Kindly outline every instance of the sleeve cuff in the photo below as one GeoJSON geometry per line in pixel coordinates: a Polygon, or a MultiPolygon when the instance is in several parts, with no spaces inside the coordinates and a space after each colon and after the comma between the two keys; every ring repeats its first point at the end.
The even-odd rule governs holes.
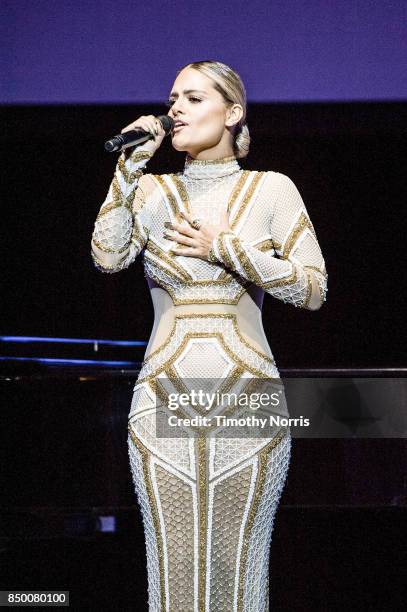
{"type": "Polygon", "coordinates": [[[212,263],[224,263],[220,252],[221,244],[222,239],[225,234],[229,234],[235,236],[234,232],[230,231],[222,231],[212,240],[212,244],[208,254],[208,261],[212,263]]]}

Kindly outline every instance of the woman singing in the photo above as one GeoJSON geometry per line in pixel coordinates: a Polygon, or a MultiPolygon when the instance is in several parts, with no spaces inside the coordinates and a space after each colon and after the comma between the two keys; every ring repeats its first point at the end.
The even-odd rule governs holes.
{"type": "MultiPolygon", "coordinates": [[[[279,379],[279,373],[262,327],[262,303],[265,292],[291,305],[310,310],[319,310],[325,299],[327,274],[315,231],[300,194],[292,180],[280,172],[243,171],[237,160],[248,155],[250,139],[246,119],[246,92],[238,73],[218,61],[205,61],[189,64],[179,71],[169,96],[169,114],[176,123],[171,135],[173,149],[186,152],[183,173],[155,175],[143,174],[146,164],[160,146],[165,133],[155,116],[142,116],[121,131],[139,128],[151,132],[155,138],[120,155],[109,191],[96,219],[92,240],[92,258],[99,271],[113,273],[128,267],[143,250],[143,264],[154,307],[155,321],[130,408],[128,445],[131,469],[144,524],[147,552],[150,612],[268,612],[270,544],[274,518],[286,478],[290,458],[291,435],[284,427],[271,437],[230,437],[192,435],[159,436],[156,431],[157,415],[167,412],[168,388],[182,394],[189,380],[218,381],[222,389],[241,389],[245,379],[279,379]]],[[[219,406],[204,410],[190,403],[170,411],[179,418],[215,414],[219,406]]]]}

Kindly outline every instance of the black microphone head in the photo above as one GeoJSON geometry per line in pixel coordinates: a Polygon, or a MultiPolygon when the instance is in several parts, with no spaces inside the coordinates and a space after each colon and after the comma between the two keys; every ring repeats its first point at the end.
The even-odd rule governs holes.
{"type": "Polygon", "coordinates": [[[113,139],[106,142],[105,142],[104,146],[105,150],[109,152],[113,152],[117,150],[118,148],[117,144],[113,141],[115,140],[113,139]]]}
{"type": "Polygon", "coordinates": [[[170,116],[166,115],[162,115],[157,117],[161,124],[167,136],[174,127],[174,121],[170,116]]]}

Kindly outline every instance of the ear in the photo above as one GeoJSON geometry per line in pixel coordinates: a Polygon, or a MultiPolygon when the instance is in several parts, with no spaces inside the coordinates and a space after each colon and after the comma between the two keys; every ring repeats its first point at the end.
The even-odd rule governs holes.
{"type": "Polygon", "coordinates": [[[238,123],[241,119],[243,115],[243,110],[240,104],[233,104],[232,106],[228,108],[227,113],[227,118],[225,124],[228,127],[232,127],[238,123]]]}

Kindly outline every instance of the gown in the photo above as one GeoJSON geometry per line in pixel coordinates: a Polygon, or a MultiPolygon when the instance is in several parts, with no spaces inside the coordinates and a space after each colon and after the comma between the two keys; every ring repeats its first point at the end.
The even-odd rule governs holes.
{"type": "MultiPolygon", "coordinates": [[[[243,170],[234,156],[204,162],[186,155],[183,172],[158,175],[143,173],[152,153],[139,146],[120,154],[110,188],[96,218],[91,243],[91,255],[97,270],[112,274],[128,267],[141,254],[155,312],[153,329],[133,392],[128,421],[128,452],[134,485],[143,520],[147,558],[149,612],[268,612],[270,604],[269,563],[274,519],[287,475],[291,450],[290,427],[276,427],[269,436],[253,435],[243,426],[230,436],[221,426],[209,436],[202,433],[204,427],[179,427],[177,435],[162,427],[163,415],[168,413],[169,390],[185,391],[191,381],[201,381],[205,390],[245,388],[245,382],[279,379],[279,372],[262,327],[261,310],[265,292],[295,307],[318,310],[326,299],[327,277],[325,265],[314,229],[298,189],[290,178],[280,172],[243,170]],[[165,237],[165,221],[186,223],[181,213],[187,212],[207,223],[218,224],[223,210],[228,210],[230,230],[221,232],[213,239],[211,261],[173,253],[176,242],[165,237]]],[[[188,403],[174,411],[183,418],[210,414],[208,408],[188,403]]],[[[224,415],[222,403],[213,409],[224,415]]]]}

